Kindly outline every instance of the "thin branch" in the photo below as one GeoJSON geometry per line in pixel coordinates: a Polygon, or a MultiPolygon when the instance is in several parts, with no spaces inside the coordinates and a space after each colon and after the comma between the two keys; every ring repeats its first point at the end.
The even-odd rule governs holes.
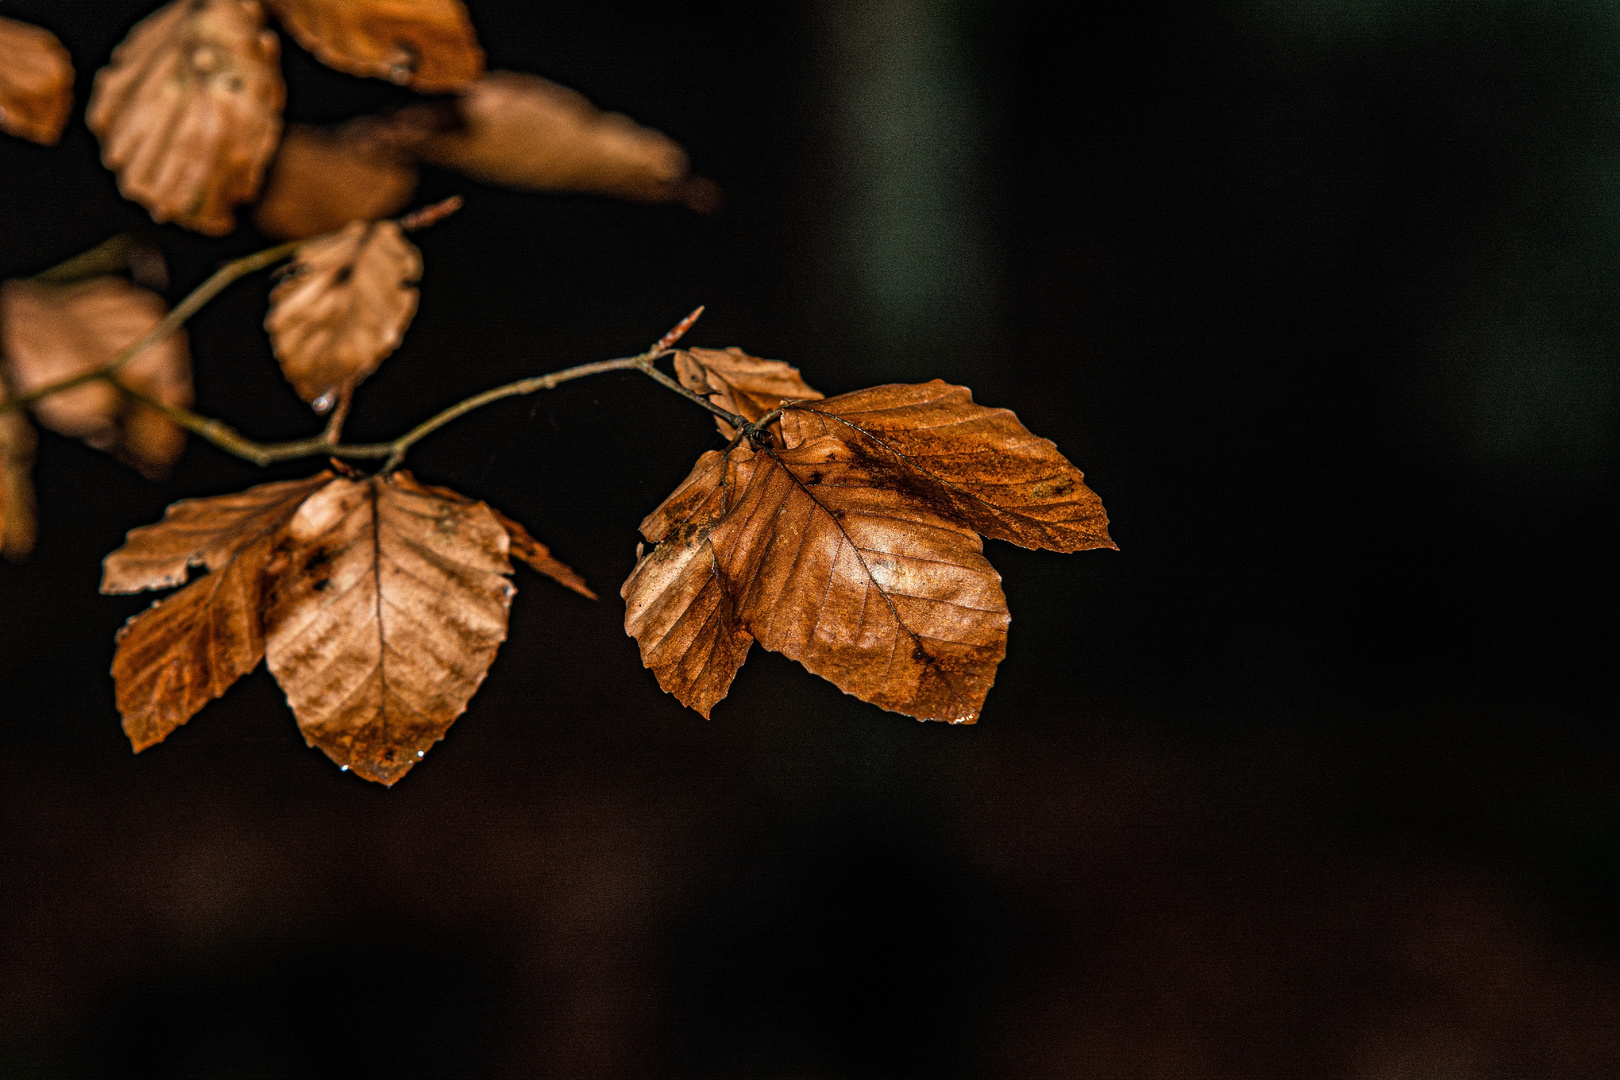
{"type": "Polygon", "coordinates": [[[113,380],[125,393],[162,413],[179,425],[229,453],[260,466],[303,457],[320,456],[357,459],[385,459],[384,472],[397,467],[410,447],[437,429],[478,408],[501,399],[547,390],[579,378],[617,370],[643,370],[648,357],[641,355],[589,363],[493,388],[472,396],[445,409],[394,440],[380,443],[346,444],[331,441],[326,435],[280,443],[262,443],[249,439],[222,422],[165,402],[113,380]]]}
{"type": "Polygon", "coordinates": [[[143,244],[135,235],[128,233],[115,235],[93,248],[72,257],[35,275],[33,280],[44,283],[66,284],[92,277],[121,272],[129,267],[132,257],[143,244]]]}
{"type": "Polygon", "coordinates": [[[739,429],[747,427],[749,423],[746,418],[714,404],[706,397],[688,389],[656,368],[652,362],[657,358],[644,355],[635,367],[663,386],[697,404],[739,429]]]}
{"type": "MultiPolygon", "coordinates": [[[[104,365],[17,396],[0,400],[0,413],[25,407],[48,396],[115,375],[123,366],[146,349],[171,335],[212,299],[237,280],[292,255],[306,240],[293,240],[226,263],[177,305],[149,332],[120,350],[104,365]]],[[[142,245],[133,235],[121,234],[36,276],[35,280],[50,283],[68,283],[125,269],[142,245]]],[[[419,231],[437,223],[462,208],[464,200],[458,194],[399,218],[400,226],[407,231],[419,231]]],[[[334,417],[340,429],[342,418],[334,417]]]]}
{"type": "MultiPolygon", "coordinates": [[[[385,472],[397,467],[410,447],[432,432],[465,414],[494,401],[553,388],[561,383],[590,375],[619,370],[642,369],[646,357],[642,355],[590,363],[494,388],[468,398],[444,410],[420,424],[392,443],[383,468],[385,472]]],[[[335,456],[344,456],[345,450],[334,450],[335,456]]]]}
{"type": "MultiPolygon", "coordinates": [[[[741,429],[749,428],[746,418],[721,408],[657,370],[655,361],[668,353],[704,312],[701,305],[644,352],[635,356],[590,363],[496,387],[467,398],[439,412],[389,443],[345,444],[339,441],[351,402],[351,390],[342,394],[323,434],[312,438],[276,443],[261,443],[248,438],[223,422],[162,401],[119,380],[118,370],[143,350],[171,334],[232,282],[293,254],[304,241],[293,241],[229,262],[198,287],[150,331],[121,350],[103,366],[16,397],[0,398],[0,413],[27,406],[45,397],[95,381],[109,381],[131,398],[152,407],[182,427],[227,452],[262,467],[275,462],[310,456],[384,460],[382,472],[396,468],[413,445],[453,420],[494,401],[550,389],[574,379],[617,370],[636,370],[741,429]]],[[[55,279],[78,275],[85,266],[102,266],[126,250],[125,243],[117,238],[46,273],[55,279]]],[[[425,228],[461,208],[459,195],[410,214],[400,222],[407,229],[425,228]]]]}

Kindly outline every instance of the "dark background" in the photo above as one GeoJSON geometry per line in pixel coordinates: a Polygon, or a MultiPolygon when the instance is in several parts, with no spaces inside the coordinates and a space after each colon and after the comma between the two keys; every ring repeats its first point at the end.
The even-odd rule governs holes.
{"type": "MultiPolygon", "coordinates": [[[[1022,3],[837,0],[775,4],[469,0],[492,66],[537,71],[673,135],[728,193],[721,213],[509,193],[429,171],[420,200],[464,192],[466,209],[418,238],[428,269],[407,343],[360,392],[351,435],[387,437],[462,395],[514,377],[638,350],[698,302],[709,310],[690,340],[789,359],[825,392],[941,376],[1009,408],[1080,464],[1110,509],[1120,553],[1040,554],[989,542],[1014,614],[1009,654],[976,728],[925,725],[866,706],[759,648],[710,722],[678,707],[640,666],[615,590],[633,563],[636,524],[717,440],[706,416],[631,374],[606,376],[486,409],[419,446],[412,468],[520,518],[604,595],[593,605],[521,570],[509,642],[447,741],[392,791],[355,780],[307,747],[262,668],[154,750],[130,755],[107,674],[115,629],[147,601],[96,595],[100,558],[172,501],[308,471],[297,464],[263,472],[195,442],[169,480],[153,485],[82,445],[46,434],[39,454],[41,545],[27,564],[0,567],[0,1077],[208,1076],[1422,1078],[1611,1077],[1620,1073],[1620,754],[1612,721],[1620,253],[1620,9],[1601,0],[1022,3]]],[[[146,219],[117,192],[79,118],[54,150],[0,138],[0,273],[27,275],[146,219]]],[[[265,439],[314,433],[318,423],[279,380],[262,333],[264,276],[238,284],[190,324],[200,408],[265,439]]],[[[3,13],[51,27],[74,51],[81,111],[93,72],[149,2],[11,0],[3,13]]],[[[394,87],[333,74],[284,41],[291,119],[331,121],[400,99],[394,87]]],[[[222,242],[157,228],[180,297],[223,258],[263,245],[247,227],[222,242]]]]}

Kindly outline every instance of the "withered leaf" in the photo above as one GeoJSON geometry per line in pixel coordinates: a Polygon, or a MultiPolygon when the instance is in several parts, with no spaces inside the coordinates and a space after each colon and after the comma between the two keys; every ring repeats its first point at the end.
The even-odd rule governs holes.
{"type": "Polygon", "coordinates": [[[455,90],[477,79],[484,71],[484,56],[462,0],[267,0],[274,13],[296,40],[326,65],[349,74],[383,78],[428,94],[455,90]]]}
{"type": "Polygon", "coordinates": [[[485,504],[445,497],[415,483],[407,473],[361,480],[337,478],[305,501],[290,521],[267,571],[266,633],[268,665],[285,692],[307,741],[364,778],[391,785],[407,772],[466,708],[505,637],[511,597],[508,531],[485,504]]]}
{"type": "MultiPolygon", "coordinates": [[[[168,311],[162,298],[119,277],[100,277],[60,286],[16,279],[0,286],[0,353],[9,383],[19,395],[105,365],[119,350],[151,330],[168,311]]],[[[43,398],[32,407],[44,426],[120,456],[150,476],[162,475],[184,448],[185,432],[160,412],[106,382],[93,382],[43,398]]],[[[117,373],[121,383],[170,405],[188,406],[192,399],[191,372],[185,334],[179,331],[138,354],[117,373]]]]}
{"type": "Polygon", "coordinates": [[[302,502],[332,479],[331,472],[301,480],[262,485],[237,494],[179,502],[170,507],[160,523],[131,530],[123,546],[105,558],[102,593],[129,593],[183,585],[192,566],[206,568],[207,575],[131,619],[120,632],[112,670],[123,727],[137,753],[161,741],[258,664],[266,651],[262,627],[263,573],[279,535],[302,502]]]}
{"type": "Polygon", "coordinates": [[[653,670],[663,688],[706,717],[727,692],[755,639],[746,629],[709,537],[714,527],[731,510],[753,471],[754,455],[744,446],[734,454],[707,451],[681,486],[641,524],[641,533],[657,546],[644,554],[638,544],[638,564],[620,591],[626,602],[626,632],[638,641],[645,666],[653,670]]]}
{"type": "Polygon", "coordinates": [[[0,130],[45,145],[53,145],[59,140],[72,108],[74,74],[70,56],[57,38],[45,29],[0,16],[0,130]]]}
{"type": "Polygon", "coordinates": [[[395,222],[351,222],[340,231],[301,244],[286,276],[274,287],[265,324],[284,374],[301,397],[324,413],[342,391],[363,381],[400,343],[418,305],[418,290],[411,285],[421,277],[421,255],[395,222]]]}
{"type": "MultiPolygon", "coordinates": [[[[578,573],[552,555],[548,547],[534,538],[523,525],[493,507],[488,507],[508,533],[510,542],[509,555],[522,561],[538,572],[588,599],[599,599],[578,573]]],[[[438,496],[446,500],[471,505],[477,501],[445,487],[421,484],[407,477],[421,491],[438,496]]]]}
{"type": "Polygon", "coordinates": [[[101,141],[103,163],[117,173],[120,192],[147,208],[156,222],[174,222],[209,235],[224,235],[234,227],[233,207],[255,198],[281,131],[285,87],[279,69],[279,40],[266,26],[259,0],[173,0],[137,25],[112,54],[111,62],[96,75],[85,120],[101,141]]]}
{"type": "MultiPolygon", "coordinates": [[[[682,386],[707,397],[714,404],[756,423],[787,400],[818,400],[824,396],[804,382],[797,369],[785,363],[751,356],[736,346],[722,350],[696,348],[676,351],[673,364],[682,386]]],[[[722,418],[715,417],[721,436],[729,440],[737,435],[736,429],[722,418]]]]}
{"type": "Polygon", "coordinates": [[[827,433],[845,440],[874,462],[924,494],[938,509],[980,533],[1024,547],[1065,552],[1117,547],[1108,536],[1106,514],[1099,497],[1084,483],[1083,474],[1048,441],[1027,431],[1012,411],[974,404],[970,389],[936,380],[921,385],[890,384],[786,409],[780,421],[789,448],[827,433]]]}
{"type": "Polygon", "coordinates": [[[548,547],[534,538],[522,525],[499,511],[491,508],[496,518],[508,532],[511,546],[510,555],[522,561],[535,571],[550,578],[567,588],[591,600],[599,599],[578,573],[552,555],[548,547]]]}
{"type": "Polygon", "coordinates": [[[271,164],[261,200],[254,211],[254,222],[266,235],[283,240],[303,239],[335,231],[354,220],[369,221],[393,216],[406,206],[417,188],[418,169],[414,162],[371,135],[371,126],[351,122],[333,129],[297,124],[289,125],[271,164]]]}
{"type": "Polygon", "coordinates": [[[415,151],[423,161],[452,168],[478,179],[520,189],[595,193],[653,202],[680,198],[689,166],[685,152],[672,140],[619,114],[601,112],[580,94],[534,75],[493,71],[462,91],[458,103],[461,127],[432,133],[433,124],[418,125],[429,133],[420,140],[415,151]]]}
{"type": "MultiPolygon", "coordinates": [[[[33,550],[36,532],[35,502],[32,480],[32,471],[36,438],[32,425],[20,411],[0,412],[0,556],[13,560],[23,559],[33,550]]],[[[0,392],[0,401],[4,401],[4,394],[0,392]]]]}
{"type": "Polygon", "coordinates": [[[937,381],[919,386],[887,386],[783,408],[781,446],[752,447],[747,441],[704,456],[688,480],[642,523],[642,533],[658,546],[643,555],[621,591],[627,602],[626,627],[664,688],[704,715],[723,698],[753,639],[790,657],[860,699],[922,719],[975,722],[1004,652],[1009,617],[997,573],[983,557],[980,532],[1027,546],[1069,551],[1111,546],[1100,502],[1051,443],[1028,433],[1010,412],[975,405],[968,390],[937,381]]]}

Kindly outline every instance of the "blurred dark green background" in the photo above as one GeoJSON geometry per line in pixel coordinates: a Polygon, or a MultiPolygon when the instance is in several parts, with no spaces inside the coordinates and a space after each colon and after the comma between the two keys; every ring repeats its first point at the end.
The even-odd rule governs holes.
{"type": "MultiPolygon", "coordinates": [[[[404,346],[360,392],[351,435],[387,437],[462,395],[514,377],[638,350],[697,303],[709,306],[691,341],[789,359],[826,392],[941,376],[1017,413],[1079,463],[1110,509],[1122,552],[1061,556],[988,543],[1015,613],[1009,654],[977,728],[953,729],[878,712],[760,649],[707,723],[661,693],[622,631],[617,586],[633,563],[636,524],[717,440],[705,416],[634,375],[613,375],[487,409],[424,442],[412,468],[518,517],[605,596],[594,606],[521,570],[509,641],[467,715],[397,789],[359,783],[307,748],[262,668],[161,746],[134,758],[119,730],[108,669],[115,629],[147,601],[96,595],[100,558],[177,497],[231,491],[272,476],[199,444],[160,485],[54,435],[40,449],[41,544],[29,563],[0,567],[0,1077],[1002,1077],[1446,1080],[1620,1076],[1620,751],[1614,723],[1615,500],[1620,293],[1620,6],[1606,2],[799,0],[784,4],[468,0],[492,66],[540,72],[678,138],[729,197],[721,213],[510,193],[429,172],[420,198],[465,193],[466,210],[423,236],[422,308],[404,346]]],[[[0,138],[0,273],[26,275],[147,219],[122,201],[79,118],[54,150],[0,138]]],[[[318,430],[269,359],[263,277],[239,284],[191,323],[200,408],[262,438],[318,430]]],[[[75,53],[81,110],[94,70],[150,2],[9,0],[2,14],[51,27],[75,53]]],[[[328,72],[286,41],[290,118],[331,121],[398,101],[397,89],[328,72]]],[[[178,298],[224,258],[262,245],[248,227],[220,242],[159,228],[178,298]]]]}

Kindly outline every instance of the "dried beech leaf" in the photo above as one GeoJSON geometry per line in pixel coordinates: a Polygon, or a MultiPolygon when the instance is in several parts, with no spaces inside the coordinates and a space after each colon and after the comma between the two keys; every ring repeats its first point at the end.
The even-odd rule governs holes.
{"type": "Polygon", "coordinates": [[[268,666],[285,692],[307,741],[364,778],[391,785],[407,772],[466,708],[505,637],[511,596],[508,531],[485,504],[440,496],[400,473],[362,480],[337,478],[303,503],[290,522],[267,571],[266,632],[268,666]]]}
{"type": "Polygon", "coordinates": [[[32,426],[21,411],[0,412],[0,556],[13,560],[22,560],[33,550],[36,533],[35,504],[32,473],[36,437],[32,426]]]}
{"type": "Polygon", "coordinates": [[[1106,515],[1099,497],[1085,485],[1083,475],[1050,441],[1031,434],[1010,410],[975,405],[969,389],[937,380],[919,385],[891,384],[785,409],[780,422],[789,448],[824,434],[835,434],[924,492],[941,511],[983,534],[1022,546],[1067,552],[1117,547],[1108,536],[1106,515]]]}
{"type": "Polygon", "coordinates": [[[422,160],[460,171],[477,179],[520,189],[598,193],[651,202],[680,198],[689,163],[685,152],[670,139],[619,114],[602,112],[577,93],[537,76],[510,72],[492,72],[464,90],[459,99],[461,129],[423,136],[416,151],[422,160]]]}
{"type": "Polygon", "coordinates": [[[428,93],[451,91],[469,84],[484,72],[484,56],[462,0],[268,0],[272,11],[296,40],[326,65],[349,74],[382,78],[428,93]]]}
{"type": "Polygon", "coordinates": [[[331,130],[297,123],[288,127],[269,170],[262,199],[254,211],[254,222],[266,235],[283,240],[302,239],[336,231],[353,220],[370,221],[394,216],[409,203],[418,183],[418,167],[394,149],[369,136],[370,127],[350,123],[331,130]]]}
{"type": "Polygon", "coordinates": [[[112,670],[124,729],[137,753],[161,741],[258,664],[265,650],[262,626],[263,572],[281,532],[301,503],[333,478],[329,471],[307,479],[263,485],[239,494],[183,501],[170,507],[160,523],[131,530],[124,545],[105,559],[102,593],[127,593],[184,585],[190,567],[203,567],[210,573],[131,619],[120,632],[112,670]]]}
{"type": "Polygon", "coordinates": [[[491,508],[496,518],[508,532],[511,545],[509,555],[521,560],[537,572],[549,577],[565,587],[591,600],[599,599],[579,574],[553,556],[548,547],[537,540],[519,523],[500,512],[491,508]]]}
{"type": "Polygon", "coordinates": [[[69,54],[56,37],[42,28],[0,16],[0,130],[45,145],[53,145],[59,140],[72,108],[74,73],[69,54]]]}
{"type": "MultiPolygon", "coordinates": [[[[509,555],[524,562],[537,572],[549,577],[565,587],[591,600],[599,599],[578,573],[551,555],[550,550],[531,535],[524,526],[493,507],[488,507],[495,517],[508,532],[510,543],[509,555]]],[[[437,496],[446,500],[466,504],[488,505],[441,486],[421,484],[408,474],[400,474],[395,478],[398,483],[423,493],[437,496]]]]}
{"type": "Polygon", "coordinates": [[[303,400],[326,412],[342,391],[359,383],[399,346],[418,305],[418,290],[411,285],[421,277],[421,255],[395,222],[354,222],[339,231],[302,244],[287,274],[273,290],[265,325],[284,374],[303,400]]]}
{"type": "Polygon", "coordinates": [[[279,40],[266,26],[259,0],[173,0],[137,25],[112,54],[111,62],[96,75],[85,120],[101,141],[103,164],[117,173],[120,192],[147,208],[156,222],[172,221],[209,235],[224,235],[234,227],[233,207],[254,199],[280,134],[285,89],[279,68],[279,40]]]}
{"type": "MultiPolygon", "coordinates": [[[[818,400],[824,396],[804,382],[797,369],[785,363],[752,356],[733,346],[724,350],[694,349],[677,351],[674,358],[675,369],[682,386],[706,396],[712,403],[756,423],[786,400],[818,400]]],[[[728,440],[737,436],[736,428],[717,416],[716,423],[722,436],[728,440]]]]}
{"type": "Polygon", "coordinates": [[[783,446],[752,447],[746,442],[702,457],[690,478],[642,524],[643,535],[658,546],[643,555],[621,591],[627,602],[626,626],[663,688],[705,715],[723,697],[754,638],[865,701],[923,719],[974,723],[1004,652],[1009,617],[997,574],[983,556],[979,531],[1028,546],[1067,550],[1111,546],[1100,503],[1051,443],[1029,434],[1010,412],[974,405],[967,389],[936,382],[919,386],[887,386],[783,409],[783,446]]]}
{"type": "Polygon", "coordinates": [[[733,506],[753,467],[753,453],[744,445],[728,456],[712,450],[703,455],[686,481],[642,523],[641,533],[658,546],[638,558],[637,566],[620,591],[626,602],[626,631],[638,641],[645,666],[653,670],[663,688],[707,718],[714,705],[723,698],[755,639],[744,627],[708,534],[733,506]]]}
{"type": "MultiPolygon", "coordinates": [[[[0,349],[9,383],[20,394],[103,366],[121,349],[151,330],[167,313],[163,299],[118,277],[101,277],[61,286],[18,280],[0,285],[0,349]]],[[[32,406],[41,423],[59,433],[83,439],[92,446],[115,453],[150,476],[161,475],[175,462],[184,446],[185,432],[152,407],[133,399],[108,382],[93,382],[44,398],[32,406]]],[[[179,331],[138,354],[117,373],[122,383],[172,406],[188,406],[193,400],[189,356],[184,333],[179,331]]]]}

